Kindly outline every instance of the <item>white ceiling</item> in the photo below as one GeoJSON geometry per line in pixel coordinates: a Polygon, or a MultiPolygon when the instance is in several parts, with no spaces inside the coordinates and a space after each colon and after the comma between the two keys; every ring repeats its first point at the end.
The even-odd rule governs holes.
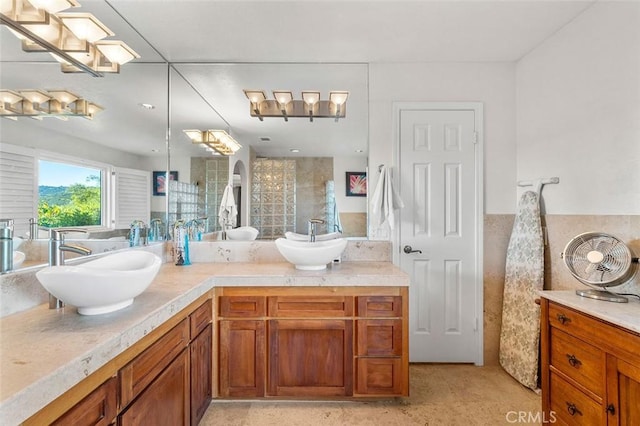
{"type": "Polygon", "coordinates": [[[167,69],[164,60],[172,61],[171,90],[172,153],[195,152],[180,130],[190,128],[227,128],[244,145],[253,145],[260,155],[286,155],[291,147],[302,149],[300,155],[355,155],[355,149],[367,150],[368,108],[368,62],[436,62],[517,61],[591,5],[594,1],[337,1],[285,0],[281,1],[97,0],[79,0],[83,10],[92,12],[143,57],[123,67],[121,73],[98,78],[75,74],[62,74],[46,54],[21,52],[17,39],[4,28],[0,29],[0,84],[3,89],[64,88],[77,92],[106,108],[94,121],[76,119],[61,123],[57,120],[9,122],[2,120],[2,140],[8,141],[24,132],[24,126],[52,133],[61,138],[78,136],[145,156],[155,149],[163,153],[167,108],[167,69]],[[329,90],[348,90],[347,118],[336,123],[328,118],[311,123],[303,119],[279,120],[250,118],[247,100],[242,92],[245,88],[270,90],[289,89],[299,96],[301,90],[319,89],[325,98],[329,90]],[[157,105],[155,110],[145,111],[138,106],[142,101],[157,105]],[[263,135],[272,138],[268,144],[258,142],[263,135]]]}

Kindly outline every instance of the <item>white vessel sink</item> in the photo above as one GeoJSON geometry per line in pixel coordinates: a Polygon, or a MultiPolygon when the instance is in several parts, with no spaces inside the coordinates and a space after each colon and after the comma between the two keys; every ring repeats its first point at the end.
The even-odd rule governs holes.
{"type": "Polygon", "coordinates": [[[226,230],[227,240],[241,240],[246,241],[255,240],[258,235],[259,231],[255,228],[250,226],[242,226],[237,228],[226,230]]]}
{"type": "MultiPolygon", "coordinates": [[[[287,231],[284,236],[288,239],[298,241],[309,241],[309,237],[307,234],[303,234],[287,231]]],[[[328,240],[341,238],[342,234],[339,232],[331,232],[333,233],[320,234],[316,235],[315,240],[318,241],[324,241],[328,240]]]]}
{"type": "Polygon", "coordinates": [[[19,267],[24,261],[26,257],[24,252],[17,251],[13,251],[13,269],[15,269],[19,267]]]}
{"type": "Polygon", "coordinates": [[[340,256],[346,247],[348,240],[340,238],[314,242],[298,241],[285,238],[279,238],[274,242],[279,251],[286,260],[295,265],[295,268],[301,270],[320,270],[325,269],[327,264],[340,256]]]}
{"type": "Polygon", "coordinates": [[[133,303],[133,299],[144,291],[154,279],[158,272],[162,262],[158,256],[150,252],[134,250],[128,250],[109,255],[75,266],[68,265],[47,267],[36,273],[36,277],[47,291],[64,302],[77,307],[80,314],[85,315],[96,315],[115,311],[127,307],[133,303]]]}

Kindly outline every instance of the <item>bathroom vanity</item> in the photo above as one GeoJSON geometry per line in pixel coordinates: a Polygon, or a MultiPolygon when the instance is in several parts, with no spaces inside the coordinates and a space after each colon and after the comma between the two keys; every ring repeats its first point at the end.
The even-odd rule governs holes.
{"type": "Polygon", "coordinates": [[[541,354],[542,408],[546,419],[557,419],[561,424],[576,425],[640,425],[640,319],[640,302],[633,300],[623,304],[588,299],[577,296],[574,292],[560,291],[543,291],[541,295],[541,354]]]}
{"type": "Polygon", "coordinates": [[[336,264],[324,271],[298,271],[286,262],[260,263],[195,263],[187,267],[164,264],[154,281],[129,307],[117,312],[90,317],[78,315],[73,307],[51,311],[44,305],[0,319],[2,338],[0,361],[3,376],[0,391],[0,424],[110,424],[114,421],[121,425],[154,423],[153,419],[170,420],[170,424],[196,424],[208,407],[211,398],[349,398],[386,397],[408,395],[408,343],[407,314],[408,276],[389,262],[358,261],[336,264]]]}

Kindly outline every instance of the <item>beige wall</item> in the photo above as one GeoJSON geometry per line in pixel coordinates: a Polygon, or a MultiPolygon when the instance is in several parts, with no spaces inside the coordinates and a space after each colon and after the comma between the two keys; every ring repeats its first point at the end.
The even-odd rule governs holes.
{"type": "MultiPolygon", "coordinates": [[[[624,241],[631,249],[635,256],[640,256],[640,215],[626,216],[621,215],[609,216],[581,215],[545,215],[542,220],[547,236],[545,247],[545,289],[558,290],[567,290],[587,288],[569,274],[560,256],[566,244],[577,235],[584,232],[599,231],[614,235],[624,241]]],[[[484,220],[484,360],[486,365],[499,365],[498,357],[502,309],[502,297],[504,285],[506,252],[514,220],[514,215],[499,215],[485,215],[484,220]]],[[[615,292],[633,292],[640,295],[640,272],[630,284],[614,288],[615,292]]]]}

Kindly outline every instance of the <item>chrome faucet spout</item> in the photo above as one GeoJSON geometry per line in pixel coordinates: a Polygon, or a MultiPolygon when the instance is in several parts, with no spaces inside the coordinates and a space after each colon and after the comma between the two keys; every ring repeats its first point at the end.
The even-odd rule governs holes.
{"type": "Polygon", "coordinates": [[[309,240],[310,242],[314,242],[316,241],[317,229],[317,224],[324,224],[325,222],[324,220],[320,219],[310,219],[308,222],[308,230],[309,240]]]}
{"type": "Polygon", "coordinates": [[[66,251],[75,253],[81,255],[85,256],[90,255],[92,254],[92,250],[86,247],[80,245],[74,244],[63,244],[59,246],[59,250],[62,251],[66,251]]]}
{"type": "MultiPolygon", "coordinates": [[[[86,230],[73,228],[59,228],[55,229],[50,229],[49,252],[49,266],[60,266],[64,265],[64,252],[67,251],[86,256],[93,252],[89,249],[77,244],[65,244],[64,239],[64,234],[70,232],[82,232],[89,233],[86,230]]],[[[64,307],[64,302],[49,293],[49,309],[55,309],[64,307]]]]}

